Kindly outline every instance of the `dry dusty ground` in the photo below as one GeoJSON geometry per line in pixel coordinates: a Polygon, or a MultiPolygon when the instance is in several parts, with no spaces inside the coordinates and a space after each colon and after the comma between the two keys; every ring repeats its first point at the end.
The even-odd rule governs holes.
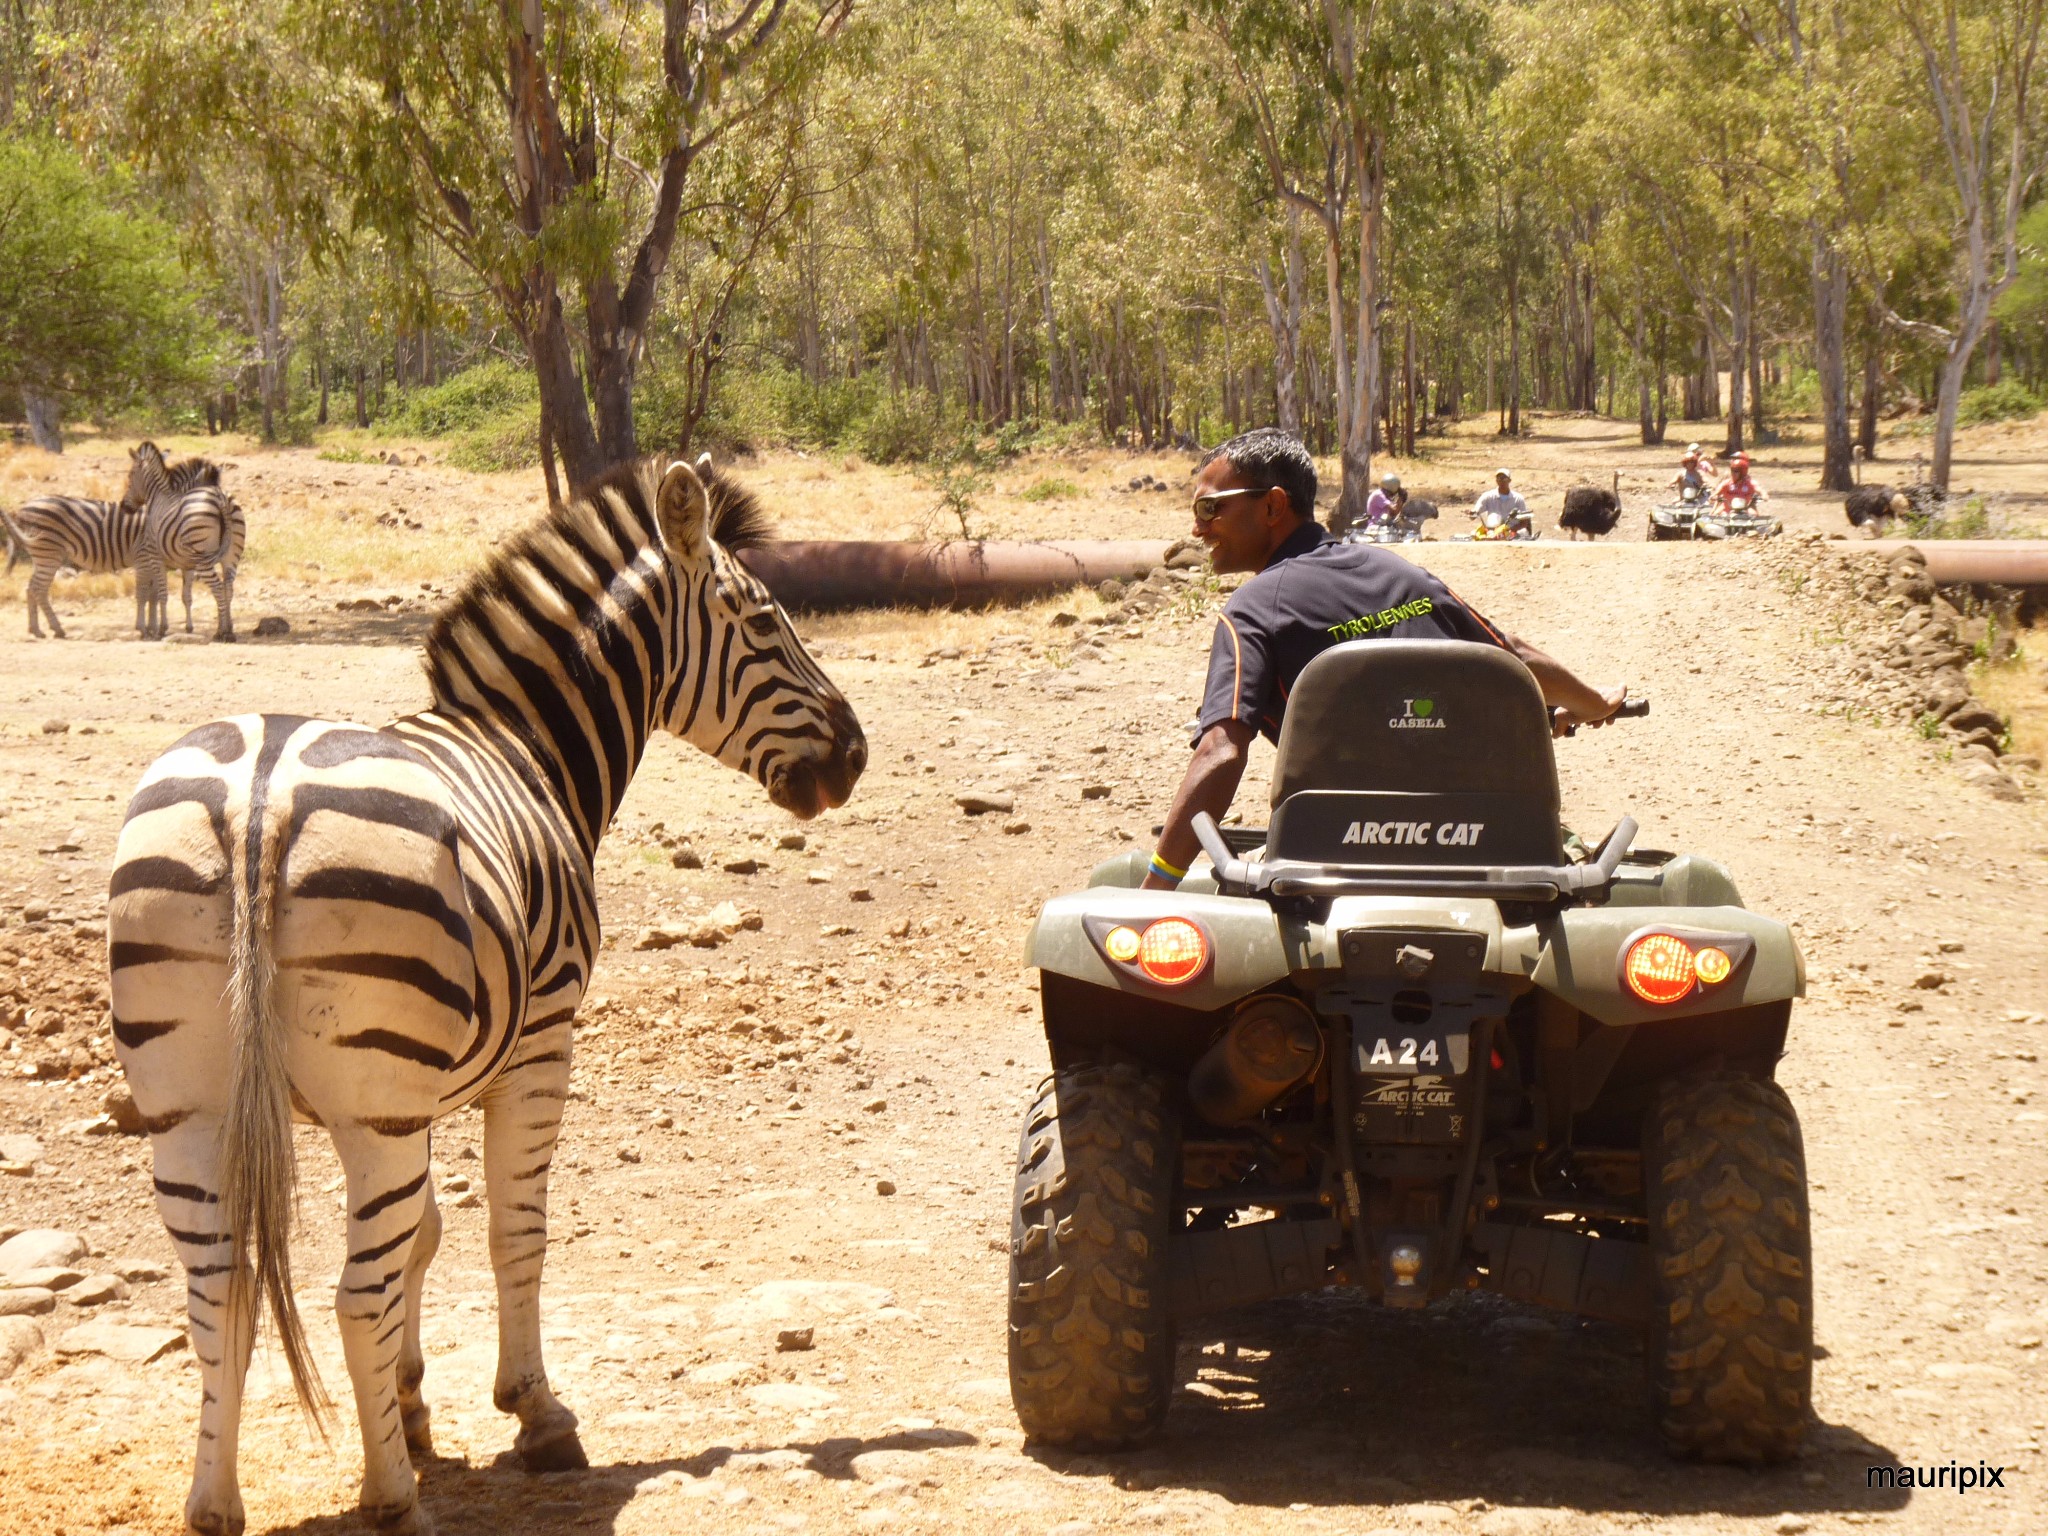
{"type": "MultiPolygon", "coordinates": [[[[1044,605],[981,616],[866,615],[805,625],[870,732],[873,766],[851,805],[805,828],[805,847],[754,789],[672,743],[653,750],[599,862],[607,931],[557,1168],[546,1327],[556,1388],[582,1414],[592,1470],[533,1479],[508,1462],[512,1425],[489,1406],[494,1326],[481,1206],[455,1202],[427,1295],[428,1390],[440,1458],[424,1469],[424,1502],[443,1533],[889,1531],[1436,1532],[2037,1531],[2048,1527],[2042,1439],[2048,1414],[2048,1082],[2048,811],[1978,795],[1911,732],[1843,716],[1839,680],[1859,619],[1824,607],[1798,569],[1825,552],[1612,544],[1589,549],[1433,547],[1418,553],[1473,602],[1600,680],[1626,680],[1655,699],[1651,718],[1560,745],[1568,818],[1586,830],[1635,813],[1646,845],[1707,850],[1730,863],[1750,904],[1796,923],[1812,980],[1781,1073],[1804,1119],[1813,1187],[1820,1358],[1812,1456],[1765,1474],[1668,1463],[1648,1427],[1634,1342],[1618,1331],[1466,1297],[1420,1314],[1380,1314],[1339,1295],[1274,1303],[1188,1330],[1181,1391],[1158,1444],[1128,1457],[1082,1458],[1025,1447],[1006,1401],[1003,1310],[1009,1168],[1019,1115],[1046,1061],[1020,941],[1038,902],[1156,823],[1180,769],[1210,628],[1201,593],[1077,661],[1044,605]],[[722,949],[632,950],[639,929],[732,899],[765,917],[722,949]],[[1867,1490],[1866,1467],[1900,1461],[2004,1466],[2003,1493],[1867,1490]],[[955,809],[962,788],[1010,788],[1028,832],[955,809]],[[813,1324],[813,1352],[777,1354],[776,1329],[813,1324]],[[670,866],[678,833],[704,856],[703,871],[670,866]]],[[[121,804],[141,766],[191,722],[259,707],[380,720],[422,701],[412,650],[433,592],[534,503],[525,482],[320,462],[302,453],[242,454],[235,486],[256,528],[240,613],[292,617],[290,639],[229,648],[133,643],[116,583],[58,589],[82,639],[27,643],[12,588],[0,592],[0,955],[31,1015],[1,1037],[0,1128],[44,1143],[30,1176],[0,1179],[0,1226],[61,1225],[108,1257],[176,1268],[152,1204],[144,1143],[78,1134],[114,1077],[101,1036],[103,890],[121,804]],[[386,613],[337,612],[360,595],[401,599],[386,613]]],[[[199,1384],[187,1349],[141,1366],[39,1353],[0,1387],[0,1533],[176,1532],[187,1479],[199,1384]]],[[[350,1417],[330,1448],[299,1424],[275,1359],[261,1355],[242,1445],[252,1531],[349,1532],[359,1459],[350,1417]]],[[[916,520],[909,481],[780,458],[759,471],[792,534],[889,532],[916,520]],[[913,508],[866,522],[837,495],[860,495],[913,508]]],[[[342,1240],[332,1154],[301,1131],[300,1292],[330,1388],[347,1389],[328,1309],[342,1240]]],[[[1082,498],[996,502],[990,519],[1044,517],[1050,533],[1178,532],[1169,502],[1103,490],[1133,462],[1101,457],[1082,498]]],[[[1577,423],[1520,451],[1556,484],[1648,460],[1604,423],[1577,423]]],[[[436,1135],[444,1182],[474,1175],[478,1122],[460,1114],[436,1135]]],[[[131,1320],[180,1320],[183,1285],[168,1277],[109,1307],[131,1320]]],[[[1499,449],[1475,439],[1431,472],[1471,481],[1499,449]]],[[[0,464],[10,495],[51,467],[26,454],[0,464]]],[[[1179,487],[1185,460],[1150,467],[1179,487]]]]}

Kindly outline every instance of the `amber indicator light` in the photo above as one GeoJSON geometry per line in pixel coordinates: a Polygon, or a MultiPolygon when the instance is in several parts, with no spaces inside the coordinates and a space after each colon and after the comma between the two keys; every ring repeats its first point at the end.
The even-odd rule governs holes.
{"type": "Polygon", "coordinates": [[[1725,981],[1733,970],[1732,958],[1722,949],[1710,946],[1701,948],[1695,955],[1693,961],[1694,969],[1701,983],[1711,986],[1725,981]]]}
{"type": "Polygon", "coordinates": [[[1110,930],[1103,940],[1104,949],[1111,960],[1128,964],[1137,958],[1140,948],[1140,937],[1137,931],[1127,926],[1119,926],[1110,930]]]}

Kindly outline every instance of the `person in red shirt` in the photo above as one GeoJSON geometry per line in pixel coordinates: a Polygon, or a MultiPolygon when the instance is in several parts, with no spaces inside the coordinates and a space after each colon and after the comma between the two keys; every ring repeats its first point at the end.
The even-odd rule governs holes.
{"type": "Polygon", "coordinates": [[[1747,454],[1739,452],[1730,459],[1730,476],[1716,487],[1713,497],[1725,508],[1730,507],[1734,499],[1744,499],[1750,508],[1755,509],[1766,493],[1750,476],[1750,460],[1747,454]]]}

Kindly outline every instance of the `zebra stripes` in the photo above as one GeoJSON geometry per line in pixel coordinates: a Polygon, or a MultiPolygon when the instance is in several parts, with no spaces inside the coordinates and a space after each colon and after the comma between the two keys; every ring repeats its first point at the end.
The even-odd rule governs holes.
{"type": "Polygon", "coordinates": [[[521,1420],[515,1449],[536,1469],[583,1465],[575,1416],[552,1395],[541,1357],[538,1287],[546,1242],[548,1177],[569,1082],[572,1021],[599,945],[592,858],[653,732],[666,729],[763,784],[771,800],[803,818],[845,801],[866,762],[866,743],[851,709],[806,653],[779,607],[729,551],[765,537],[754,502],[699,461],[709,486],[689,464],[622,466],[501,547],[438,620],[425,647],[431,706],[381,729],[286,715],[247,715],[198,727],[151,765],[130,804],[111,878],[108,925],[116,1049],[151,1134],[159,1209],[189,1275],[189,1312],[203,1383],[200,1438],[186,1519],[197,1531],[239,1531],[243,1520],[234,1460],[243,1378],[260,1302],[266,1296],[303,1403],[317,1414],[321,1399],[293,1301],[286,1229],[293,1190],[291,1120],[325,1126],[347,1175],[347,1254],[335,1302],[366,1451],[362,1506],[381,1531],[424,1531],[408,1454],[430,1449],[417,1298],[442,1231],[428,1167],[431,1122],[470,1101],[480,1104],[501,1339],[494,1402],[521,1420]]]}
{"type": "MultiPolygon", "coordinates": [[[[122,503],[61,496],[43,496],[28,501],[6,522],[11,544],[7,568],[10,572],[24,556],[32,566],[27,592],[28,626],[31,637],[42,638],[39,614],[46,614],[57,639],[66,635],[48,595],[59,569],[68,565],[88,574],[116,571],[133,566],[141,540],[144,519],[141,509],[122,503]]],[[[142,627],[143,597],[137,588],[137,629],[142,627]]]]}
{"type": "Polygon", "coordinates": [[[146,441],[133,451],[124,504],[142,508],[145,521],[135,556],[140,631],[146,639],[162,639],[168,630],[166,567],[183,572],[186,631],[191,632],[191,592],[194,573],[201,574],[213,593],[217,611],[216,640],[235,641],[231,610],[233,584],[247,533],[241,512],[220,485],[219,467],[199,458],[168,465],[156,444],[146,441]]]}

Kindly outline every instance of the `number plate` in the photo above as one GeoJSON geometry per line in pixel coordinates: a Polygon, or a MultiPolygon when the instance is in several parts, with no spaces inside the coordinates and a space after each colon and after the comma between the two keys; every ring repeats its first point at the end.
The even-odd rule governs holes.
{"type": "Polygon", "coordinates": [[[1356,1028],[1353,1038],[1354,1074],[1381,1077],[1429,1075],[1461,1075],[1468,1069],[1469,1030],[1433,1030],[1426,1025],[1413,1029],[1356,1028]]]}

